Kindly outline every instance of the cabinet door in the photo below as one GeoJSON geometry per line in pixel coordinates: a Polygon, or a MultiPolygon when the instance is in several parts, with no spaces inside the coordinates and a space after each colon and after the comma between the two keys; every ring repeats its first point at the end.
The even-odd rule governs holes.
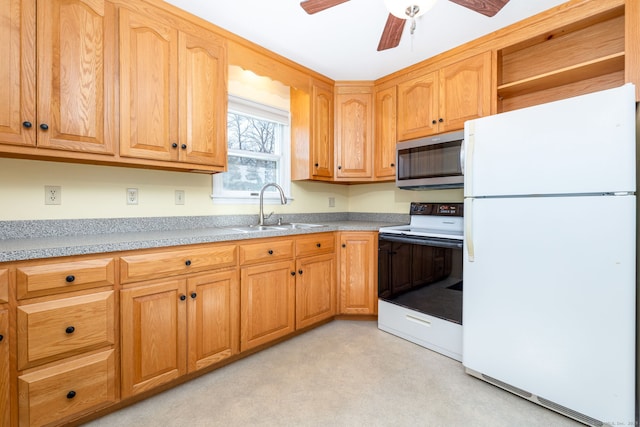
{"type": "Polygon", "coordinates": [[[312,93],[312,147],[313,177],[319,178],[329,179],[333,177],[334,158],[333,131],[334,104],[333,91],[314,85],[312,93]]]}
{"type": "Polygon", "coordinates": [[[465,121],[488,115],[490,114],[491,100],[491,51],[469,58],[443,68],[440,72],[440,87],[441,91],[439,107],[440,116],[443,120],[440,126],[440,132],[444,132],[463,129],[465,121]]]}
{"type": "Polygon", "coordinates": [[[336,94],[337,163],[336,178],[372,178],[373,118],[373,97],[369,88],[363,88],[370,93],[340,93],[336,94]]]}
{"type": "Polygon", "coordinates": [[[33,124],[37,127],[37,146],[42,147],[88,152],[113,154],[114,134],[114,107],[113,88],[115,56],[114,51],[114,9],[111,3],[100,0],[37,0],[38,90],[38,122],[33,124]]]}
{"type": "Polygon", "coordinates": [[[152,17],[136,13],[122,7],[119,12],[120,94],[120,155],[124,156],[157,160],[178,160],[177,110],[177,30],[152,17]]]}
{"type": "Polygon", "coordinates": [[[397,139],[396,132],[396,122],[397,118],[396,109],[396,87],[392,87],[387,89],[376,92],[375,103],[375,123],[376,129],[375,133],[374,154],[374,170],[376,179],[383,180],[391,180],[395,179],[395,152],[397,139]]]}
{"type": "Polygon", "coordinates": [[[294,331],[295,323],[295,313],[294,309],[295,299],[295,264],[291,261],[282,261],[241,268],[241,352],[286,335],[294,331]]]}
{"type": "Polygon", "coordinates": [[[0,59],[0,74],[4,81],[0,88],[0,143],[34,146],[36,142],[35,76],[36,68],[35,63],[36,59],[35,42],[36,13],[34,0],[5,0],[0,3],[0,41],[0,59]],[[30,125],[27,128],[23,123],[30,125]]]}
{"type": "Polygon", "coordinates": [[[340,234],[340,306],[339,313],[344,314],[375,314],[377,309],[377,278],[375,274],[377,261],[376,246],[376,232],[345,232],[340,234]]]}
{"type": "Polygon", "coordinates": [[[439,116],[438,113],[438,73],[434,72],[398,84],[397,89],[398,102],[397,117],[397,136],[399,141],[412,139],[437,133],[439,116]]]}
{"type": "Polygon", "coordinates": [[[179,32],[179,127],[180,159],[186,162],[218,166],[222,168],[226,165],[227,145],[226,137],[227,101],[226,81],[227,69],[224,41],[211,35],[206,38],[187,33],[179,32]]]}
{"type": "Polygon", "coordinates": [[[335,254],[322,255],[304,258],[297,260],[296,265],[297,278],[296,287],[296,329],[300,329],[326,319],[334,317],[336,309],[336,266],[335,254]]]}
{"type": "Polygon", "coordinates": [[[177,378],[186,373],[186,285],[184,280],[171,280],[137,287],[121,291],[121,316],[122,394],[123,398],[148,390],[177,378]]]}
{"type": "Polygon", "coordinates": [[[0,309],[0,427],[8,427],[10,424],[10,411],[11,407],[10,390],[10,374],[9,343],[9,333],[8,310],[4,309],[0,309]]]}
{"type": "Polygon", "coordinates": [[[189,372],[205,367],[236,354],[239,350],[239,290],[238,275],[236,269],[193,277],[187,280],[189,302],[188,311],[188,364],[189,372]]]}

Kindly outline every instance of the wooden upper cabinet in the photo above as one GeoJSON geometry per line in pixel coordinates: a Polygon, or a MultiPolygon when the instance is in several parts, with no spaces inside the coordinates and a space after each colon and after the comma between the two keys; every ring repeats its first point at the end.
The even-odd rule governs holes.
{"type": "Polygon", "coordinates": [[[398,84],[398,111],[397,132],[398,140],[407,140],[449,131],[463,129],[465,121],[490,114],[491,104],[491,52],[486,52],[447,66],[437,71],[426,74],[398,84]]]}
{"type": "Polygon", "coordinates": [[[178,151],[177,104],[178,69],[177,64],[178,33],[176,29],[149,16],[123,8],[119,9],[120,46],[120,155],[155,160],[177,160],[178,151]]]}
{"type": "Polygon", "coordinates": [[[383,90],[376,91],[375,96],[375,117],[374,162],[374,171],[376,180],[393,180],[395,177],[395,151],[397,139],[396,133],[397,121],[397,104],[396,87],[394,86],[383,90]]]}
{"type": "Polygon", "coordinates": [[[397,89],[398,102],[397,109],[397,132],[398,140],[406,140],[437,133],[438,125],[438,73],[434,72],[398,84],[397,89]]]}
{"type": "Polygon", "coordinates": [[[169,24],[177,19],[170,20],[157,9],[152,17],[122,7],[119,12],[120,38],[120,156],[212,166],[222,171],[226,164],[226,111],[227,99],[226,80],[227,76],[226,53],[224,40],[212,33],[203,30],[191,33],[187,24],[184,28],[169,24]]]}
{"type": "Polygon", "coordinates": [[[335,98],[336,116],[336,180],[372,179],[372,159],[374,118],[373,109],[373,89],[371,85],[348,85],[337,85],[335,98]]]}
{"type": "Polygon", "coordinates": [[[36,58],[35,47],[35,2],[31,0],[9,0],[0,2],[0,22],[4,23],[0,27],[0,55],[3,59],[0,63],[0,75],[7,79],[0,87],[0,143],[30,146],[34,146],[36,142],[36,132],[33,126],[36,122],[35,110],[35,62],[36,58]],[[31,128],[24,127],[22,122],[28,122],[32,124],[31,128]]]}
{"type": "Polygon", "coordinates": [[[5,143],[101,154],[114,154],[114,104],[113,89],[115,56],[114,9],[111,3],[100,0],[49,0],[27,1],[9,0],[0,4],[0,18],[11,25],[2,26],[2,43],[0,54],[4,58],[10,58],[0,63],[0,75],[6,76],[10,83],[3,86],[0,98],[0,141],[5,143]]]}
{"type": "Polygon", "coordinates": [[[312,89],[311,126],[312,177],[322,179],[333,179],[334,155],[334,141],[333,137],[334,127],[334,99],[333,92],[330,87],[325,87],[315,84],[312,89]]]}
{"type": "Polygon", "coordinates": [[[463,129],[465,121],[489,115],[491,107],[491,52],[487,52],[458,62],[440,69],[440,73],[439,121],[439,132],[445,132],[463,129]]]}
{"type": "Polygon", "coordinates": [[[180,31],[178,48],[179,56],[179,139],[181,144],[185,144],[186,148],[180,150],[180,157],[186,162],[219,166],[223,169],[226,165],[227,149],[226,131],[227,127],[227,92],[226,88],[227,74],[224,40],[209,34],[207,38],[180,31]]]}

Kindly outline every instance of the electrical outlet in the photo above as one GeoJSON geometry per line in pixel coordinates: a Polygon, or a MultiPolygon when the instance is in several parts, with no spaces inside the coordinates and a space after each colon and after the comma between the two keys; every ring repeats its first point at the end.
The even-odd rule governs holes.
{"type": "Polygon", "coordinates": [[[329,197],[328,199],[329,207],[335,207],[335,197],[329,197]]]}
{"type": "Polygon", "coordinates": [[[126,193],[126,201],[127,205],[137,205],[138,203],[138,189],[136,188],[127,188],[126,193]]]}
{"type": "Polygon", "coordinates": [[[185,203],[185,191],[183,190],[175,190],[175,204],[178,205],[184,205],[185,203]]]}
{"type": "Polygon", "coordinates": [[[45,205],[61,205],[61,186],[45,186],[45,205]]]}

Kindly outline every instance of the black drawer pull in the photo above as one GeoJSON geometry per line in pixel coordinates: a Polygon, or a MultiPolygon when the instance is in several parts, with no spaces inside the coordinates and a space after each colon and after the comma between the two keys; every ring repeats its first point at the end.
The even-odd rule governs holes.
{"type": "Polygon", "coordinates": [[[65,282],[71,283],[75,281],[75,276],[73,275],[68,275],[69,276],[66,276],[65,280],[67,281],[65,282]]]}
{"type": "Polygon", "coordinates": [[[319,248],[321,247],[321,243],[317,243],[316,245],[318,249],[319,248]]]}
{"type": "Polygon", "coordinates": [[[271,255],[273,255],[274,251],[270,249],[269,251],[268,249],[268,254],[271,255]]]}
{"type": "Polygon", "coordinates": [[[192,292],[190,295],[192,299],[195,299],[197,297],[197,293],[196,292],[192,292]]]}
{"type": "Polygon", "coordinates": [[[185,301],[186,299],[186,295],[182,294],[182,296],[181,294],[179,298],[181,301],[185,301]]]}
{"type": "Polygon", "coordinates": [[[42,123],[41,125],[40,123],[40,127],[43,131],[47,131],[49,128],[49,127],[46,123],[42,123]]]}
{"type": "Polygon", "coordinates": [[[291,276],[295,276],[296,272],[295,274],[295,271],[292,271],[290,272],[291,276]]]}
{"type": "Polygon", "coordinates": [[[395,165],[396,164],[392,163],[391,162],[390,167],[395,167],[395,165]]]}
{"type": "Polygon", "coordinates": [[[343,247],[341,248],[346,248],[346,244],[343,243],[341,246],[343,247]]]}
{"type": "Polygon", "coordinates": [[[28,129],[32,127],[32,123],[28,121],[24,121],[23,123],[23,127],[28,129]]]}
{"type": "Polygon", "coordinates": [[[187,147],[187,145],[186,144],[182,144],[181,147],[182,149],[186,149],[187,147]]]}
{"type": "Polygon", "coordinates": [[[178,146],[178,144],[174,142],[174,143],[171,144],[172,148],[177,148],[178,146]]]}
{"type": "Polygon", "coordinates": [[[66,396],[68,400],[69,399],[73,399],[76,395],[76,392],[72,390],[68,392],[66,396]]]}
{"type": "Polygon", "coordinates": [[[65,330],[65,331],[67,334],[71,334],[74,333],[75,329],[76,328],[72,326],[68,326],[65,330]]]}
{"type": "Polygon", "coordinates": [[[2,342],[4,338],[4,337],[1,333],[0,335],[0,342],[2,342]]]}
{"type": "Polygon", "coordinates": [[[186,266],[190,266],[192,264],[191,260],[186,260],[185,263],[186,266]]]}
{"type": "Polygon", "coordinates": [[[303,270],[299,269],[301,270],[298,270],[298,274],[302,275],[303,274],[303,270]]]}

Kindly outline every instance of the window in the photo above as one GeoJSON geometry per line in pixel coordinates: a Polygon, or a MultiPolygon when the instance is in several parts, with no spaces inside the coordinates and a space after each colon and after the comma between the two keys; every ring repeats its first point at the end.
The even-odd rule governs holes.
{"type": "MultiPolygon", "coordinates": [[[[239,203],[257,200],[259,192],[265,183],[276,182],[284,189],[286,196],[290,195],[289,126],[289,112],[281,110],[241,98],[230,96],[228,107],[227,132],[228,150],[228,171],[213,176],[213,199],[222,202],[239,203]]],[[[265,198],[279,198],[274,187],[269,187],[265,192],[265,198]]]]}

